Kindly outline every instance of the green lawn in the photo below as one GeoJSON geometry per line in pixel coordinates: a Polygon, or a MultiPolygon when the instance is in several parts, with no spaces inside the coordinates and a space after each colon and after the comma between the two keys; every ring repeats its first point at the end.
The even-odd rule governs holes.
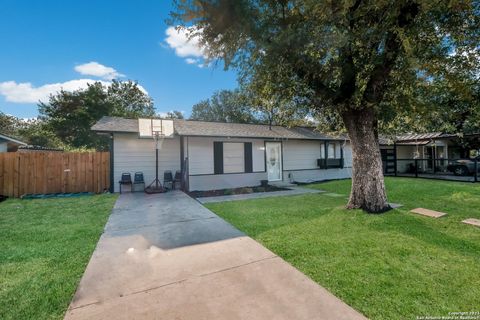
{"type": "Polygon", "coordinates": [[[109,195],[99,195],[65,199],[25,200],[8,200],[0,204],[0,319],[62,319],[105,224],[116,197],[109,195]]]}
{"type": "Polygon", "coordinates": [[[369,317],[375,319],[414,319],[418,316],[446,316],[449,312],[470,311],[480,311],[480,228],[460,223],[464,219],[470,217],[480,218],[480,184],[401,178],[386,178],[389,201],[404,204],[403,208],[393,210],[381,215],[370,215],[357,210],[344,210],[350,187],[350,180],[335,181],[306,186],[343,194],[341,198],[318,194],[207,204],[209,208],[260,242],[350,305],[369,317]],[[448,216],[436,220],[407,212],[416,206],[447,212],[448,216]]]}

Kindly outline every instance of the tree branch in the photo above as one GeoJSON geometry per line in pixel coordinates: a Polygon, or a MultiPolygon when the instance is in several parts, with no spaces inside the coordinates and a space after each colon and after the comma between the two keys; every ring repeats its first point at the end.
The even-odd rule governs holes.
{"type": "MultiPolygon", "coordinates": [[[[378,104],[383,98],[385,91],[385,86],[391,71],[394,66],[401,49],[401,43],[397,32],[391,29],[386,35],[384,48],[382,54],[378,57],[374,63],[374,67],[364,92],[363,99],[367,104],[378,104]]],[[[419,12],[419,4],[415,2],[409,1],[401,8],[397,20],[397,27],[404,29],[411,25],[419,12]]]]}

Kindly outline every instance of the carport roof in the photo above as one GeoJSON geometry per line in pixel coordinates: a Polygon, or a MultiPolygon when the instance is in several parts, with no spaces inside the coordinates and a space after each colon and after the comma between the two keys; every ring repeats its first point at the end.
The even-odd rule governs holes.
{"type": "Polygon", "coordinates": [[[448,134],[440,132],[432,132],[428,133],[416,133],[404,134],[392,137],[382,136],[384,137],[379,137],[379,141],[380,145],[387,145],[392,144],[395,142],[399,145],[420,145],[427,144],[436,139],[446,139],[458,137],[457,135],[453,134],[448,134]]]}
{"type": "MultiPolygon", "coordinates": [[[[256,138],[277,139],[291,139],[314,140],[342,140],[344,139],[323,134],[310,127],[294,127],[290,128],[279,126],[272,126],[271,129],[268,125],[260,124],[252,124],[230,123],[213,122],[189,120],[176,120],[174,122],[174,130],[177,135],[186,136],[228,137],[256,138]]],[[[102,117],[91,129],[98,132],[113,132],[138,133],[138,119],[128,119],[116,117],[102,117]]]]}

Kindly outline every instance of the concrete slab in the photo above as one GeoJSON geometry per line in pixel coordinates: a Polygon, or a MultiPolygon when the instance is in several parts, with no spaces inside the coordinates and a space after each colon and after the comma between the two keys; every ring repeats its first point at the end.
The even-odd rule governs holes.
{"type": "Polygon", "coordinates": [[[97,254],[93,257],[87,268],[88,276],[84,277],[71,304],[71,309],[108,300],[167,285],[205,274],[219,272],[223,270],[276,256],[249,237],[234,238],[205,244],[182,247],[170,250],[164,250],[151,244],[148,240],[140,236],[128,236],[119,243],[113,238],[108,239],[102,246],[101,252],[109,252],[112,247],[114,252],[107,254],[97,254]]]}
{"type": "Polygon", "coordinates": [[[404,206],[402,205],[404,204],[394,203],[389,203],[390,207],[393,209],[399,208],[404,206]]]}
{"type": "Polygon", "coordinates": [[[470,218],[463,220],[462,222],[466,224],[474,225],[475,226],[480,227],[480,219],[470,218]]]}
{"type": "Polygon", "coordinates": [[[224,221],[193,199],[180,192],[172,192],[167,194],[153,195],[131,194],[121,195],[110,217],[105,230],[89,263],[64,319],[314,319],[364,319],[364,317],[271,252],[224,221]]]}
{"type": "Polygon", "coordinates": [[[446,213],[423,208],[414,208],[416,209],[412,209],[411,212],[414,213],[426,216],[435,218],[439,218],[444,216],[448,214],[446,213]]]}
{"type": "Polygon", "coordinates": [[[213,273],[204,274],[181,281],[95,304],[83,308],[69,309],[67,319],[194,319],[198,320],[229,319],[267,320],[272,319],[280,320],[303,319],[307,320],[316,319],[354,320],[366,318],[341,302],[334,296],[324,289],[318,286],[304,275],[277,257],[260,261],[213,273]]]}
{"type": "Polygon", "coordinates": [[[290,190],[275,191],[269,192],[262,192],[246,194],[228,195],[224,196],[204,197],[196,198],[199,202],[204,204],[209,203],[213,203],[229,201],[243,200],[264,198],[284,196],[289,196],[296,195],[318,193],[322,193],[326,191],[305,188],[297,187],[289,187],[290,190]]]}

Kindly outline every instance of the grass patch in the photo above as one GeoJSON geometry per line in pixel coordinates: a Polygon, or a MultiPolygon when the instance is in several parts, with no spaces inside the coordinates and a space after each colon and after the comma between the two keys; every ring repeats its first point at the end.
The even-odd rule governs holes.
{"type": "Polygon", "coordinates": [[[74,198],[34,200],[10,200],[0,203],[0,242],[2,246],[0,253],[0,319],[62,319],[106,222],[117,196],[109,195],[98,195],[74,198]]]}
{"type": "Polygon", "coordinates": [[[257,240],[353,307],[372,319],[413,319],[419,316],[447,316],[449,312],[470,311],[479,311],[480,289],[480,229],[460,223],[465,218],[480,218],[480,186],[476,184],[403,178],[386,178],[389,201],[405,205],[381,215],[370,215],[357,210],[344,210],[350,188],[350,180],[334,181],[306,186],[346,195],[343,197],[330,197],[323,194],[315,194],[206,204],[206,206],[257,240]],[[448,216],[436,219],[415,215],[407,211],[420,207],[446,212],[448,216]]]}

